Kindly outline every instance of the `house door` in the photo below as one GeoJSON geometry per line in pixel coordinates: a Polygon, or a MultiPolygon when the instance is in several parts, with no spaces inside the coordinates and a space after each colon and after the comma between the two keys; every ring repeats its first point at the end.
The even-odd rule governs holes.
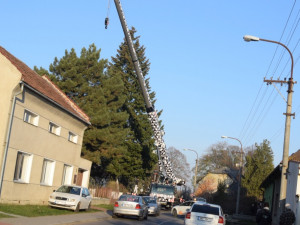
{"type": "Polygon", "coordinates": [[[77,178],[76,185],[81,186],[82,186],[82,184],[83,174],[84,170],[80,169],[79,168],[77,178]]]}

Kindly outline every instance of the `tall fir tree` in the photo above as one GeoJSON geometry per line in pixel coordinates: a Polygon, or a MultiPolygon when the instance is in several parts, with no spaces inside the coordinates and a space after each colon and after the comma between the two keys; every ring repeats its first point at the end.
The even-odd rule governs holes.
{"type": "Polygon", "coordinates": [[[78,57],[74,49],[69,52],[66,50],[64,55],[59,61],[56,57],[50,67],[50,73],[44,69],[35,67],[36,72],[49,75],[54,82],[76,103],[88,114],[92,125],[85,131],[83,142],[83,156],[93,162],[91,175],[99,179],[111,178],[114,179],[119,176],[123,175],[127,176],[126,169],[128,167],[127,160],[127,149],[126,140],[129,130],[127,126],[129,116],[127,112],[122,110],[126,97],[122,80],[119,73],[112,74],[106,70],[107,66],[107,60],[100,58],[100,48],[99,51],[93,43],[88,49],[82,48],[80,57],[78,57]],[[112,165],[116,165],[116,160],[118,163],[117,167],[112,165]]]}
{"type": "MultiPolygon", "coordinates": [[[[132,163],[136,162],[135,169],[142,168],[142,170],[132,171],[137,178],[144,178],[150,175],[156,162],[156,156],[151,152],[155,149],[152,129],[147,116],[145,103],[139,84],[126,41],[124,40],[117,51],[117,55],[113,57],[110,66],[114,71],[120,72],[125,87],[124,92],[127,96],[126,102],[124,105],[123,110],[129,114],[129,118],[127,126],[130,130],[130,136],[128,136],[128,143],[129,157],[132,158],[132,163]]],[[[139,36],[135,36],[136,32],[135,28],[131,28],[130,32],[141,68],[144,76],[147,90],[153,104],[155,101],[155,93],[151,91],[149,83],[149,78],[146,78],[150,68],[150,64],[145,55],[145,50],[144,46],[141,46],[139,40],[139,36]]],[[[128,182],[133,182],[133,180],[128,182]]]]}
{"type": "Polygon", "coordinates": [[[260,145],[255,144],[256,149],[247,153],[246,159],[246,163],[244,167],[244,175],[242,179],[242,185],[247,191],[247,196],[252,196],[257,198],[261,200],[263,192],[260,188],[260,186],[264,179],[271,173],[274,168],[273,161],[273,153],[268,140],[264,140],[260,145]]]}

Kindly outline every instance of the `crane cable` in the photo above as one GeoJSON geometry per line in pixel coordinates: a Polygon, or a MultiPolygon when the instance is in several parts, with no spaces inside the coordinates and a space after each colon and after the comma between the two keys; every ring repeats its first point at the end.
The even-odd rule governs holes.
{"type": "Polygon", "coordinates": [[[110,0],[108,0],[107,15],[105,19],[104,25],[105,23],[105,29],[107,29],[109,23],[109,19],[110,5],[110,0]]]}

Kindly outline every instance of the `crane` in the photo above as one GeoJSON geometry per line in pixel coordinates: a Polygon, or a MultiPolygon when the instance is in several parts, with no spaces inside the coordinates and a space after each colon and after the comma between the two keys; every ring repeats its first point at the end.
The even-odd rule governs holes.
{"type": "MultiPolygon", "coordinates": [[[[167,181],[172,184],[181,185],[185,184],[184,180],[178,178],[174,175],[171,163],[166,152],[166,146],[163,137],[163,132],[159,123],[157,112],[152,104],[150,100],[149,94],[147,90],[144,78],[136,52],[133,43],[126,21],[124,13],[121,4],[120,0],[114,0],[115,5],[118,13],[125,37],[127,43],[129,48],[130,54],[138,79],[139,83],[143,96],[146,105],[146,109],[151,126],[154,134],[155,144],[157,148],[158,161],[159,171],[160,175],[164,177],[164,181],[167,181]]],[[[109,24],[108,23],[108,18],[105,19],[105,25],[109,24]]]]}

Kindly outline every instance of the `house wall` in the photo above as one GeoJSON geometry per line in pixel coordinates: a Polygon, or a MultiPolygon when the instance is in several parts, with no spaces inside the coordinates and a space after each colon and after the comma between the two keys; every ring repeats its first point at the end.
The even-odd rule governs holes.
{"type": "Polygon", "coordinates": [[[208,173],[200,182],[200,184],[204,182],[208,182],[209,183],[209,187],[213,193],[217,191],[217,189],[219,182],[223,182],[226,181],[226,184],[229,185],[233,182],[232,181],[227,174],[216,174],[208,173]]]}
{"type": "Polygon", "coordinates": [[[1,202],[19,202],[17,203],[43,204],[47,203],[48,197],[51,192],[62,184],[63,174],[63,169],[65,164],[72,166],[72,178],[71,183],[76,185],[76,180],[79,169],[84,170],[83,181],[82,186],[88,186],[89,176],[91,166],[91,162],[80,157],[82,145],[83,134],[86,127],[85,124],[48,101],[25,87],[22,101],[18,101],[16,105],[13,121],[12,132],[9,146],[1,196],[1,202]],[[30,154],[32,159],[30,175],[28,182],[19,182],[14,179],[15,176],[17,155],[19,151],[30,154]],[[44,159],[47,159],[54,163],[54,171],[52,184],[48,185],[41,184],[41,179],[44,159]],[[33,125],[24,121],[24,110],[28,110],[38,116],[38,125],[33,125]],[[60,136],[49,132],[49,122],[53,122],[61,128],[60,136]],[[78,136],[77,144],[68,140],[69,132],[70,131],[78,136]]]}
{"type": "Polygon", "coordinates": [[[1,95],[0,102],[0,119],[1,117],[0,124],[0,167],[1,167],[3,159],[3,155],[6,142],[7,130],[9,119],[11,109],[13,94],[17,93],[20,89],[18,84],[21,78],[21,74],[4,56],[0,54],[0,75],[1,79],[0,86],[0,97],[1,95]]]}

